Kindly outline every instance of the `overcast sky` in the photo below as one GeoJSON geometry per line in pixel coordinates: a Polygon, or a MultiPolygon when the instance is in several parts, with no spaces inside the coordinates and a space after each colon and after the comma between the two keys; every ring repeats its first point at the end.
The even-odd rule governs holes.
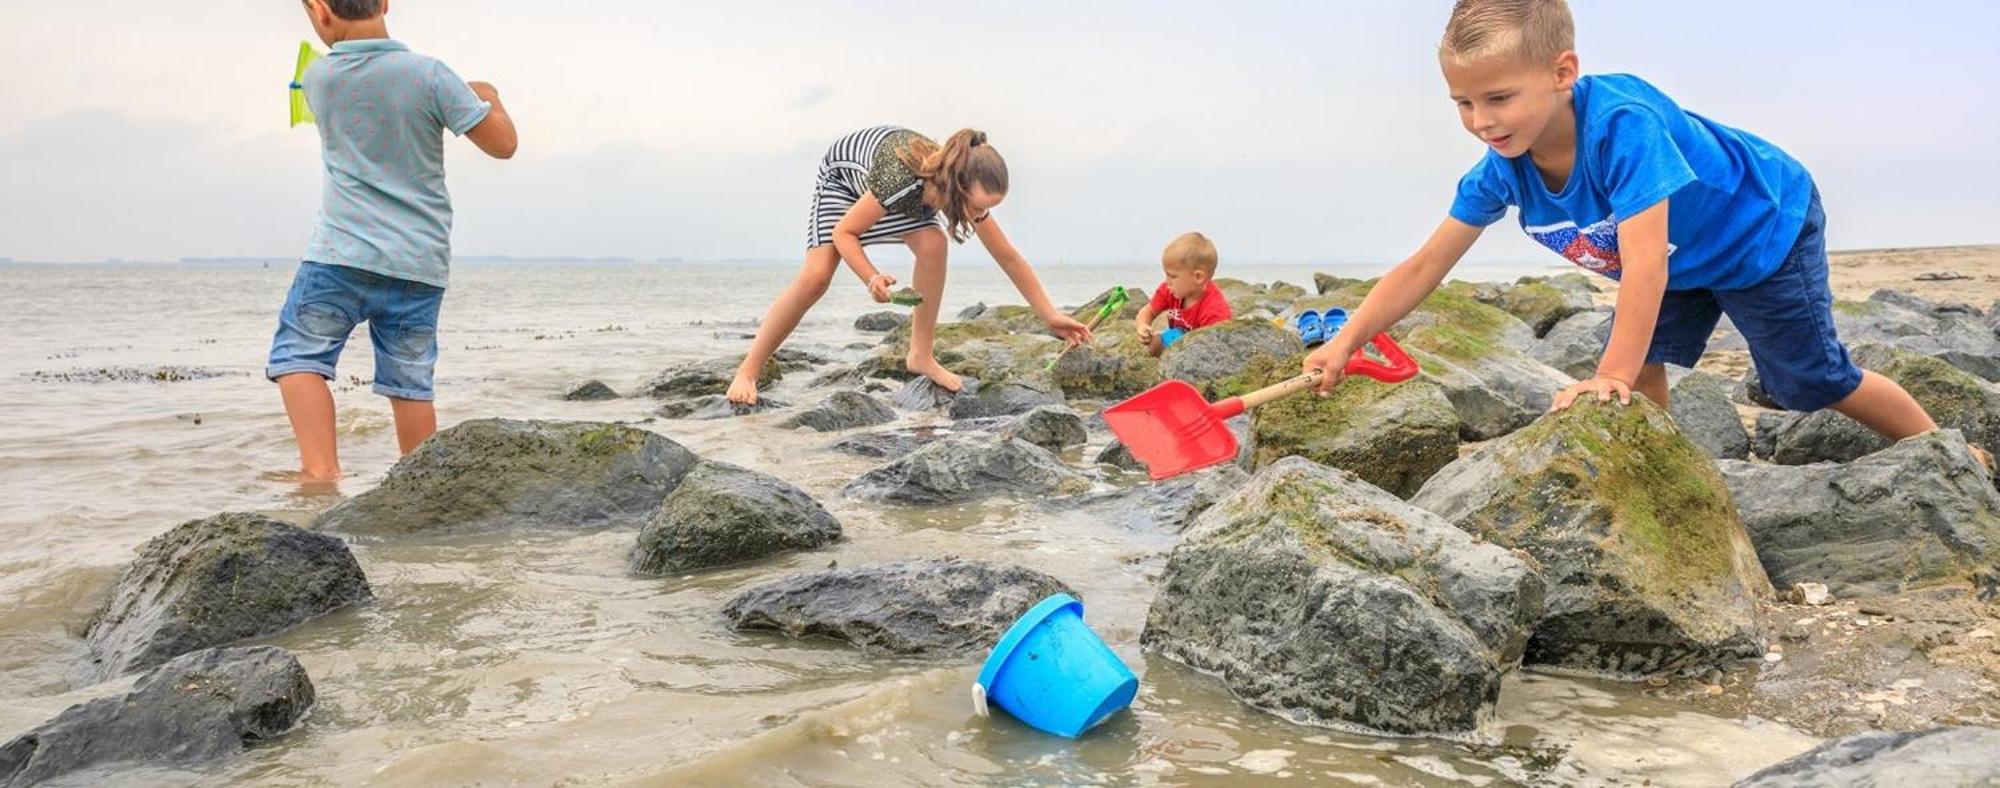
{"type": "MultiPolygon", "coordinates": [[[[661,0],[396,0],[388,21],[392,34],[470,78],[495,82],[522,131],[514,161],[487,162],[462,140],[448,145],[459,255],[798,258],[815,161],[832,139],[862,126],[891,122],[940,136],[964,125],[984,129],[1009,159],[1014,189],[999,214],[1031,262],[1151,259],[1173,234],[1199,228],[1215,238],[1226,260],[1344,262],[1400,259],[1443,217],[1457,177],[1483,150],[1460,129],[1433,56],[1449,2],[668,2],[661,0]]],[[[88,3],[0,0],[0,257],[47,261],[298,255],[318,208],[320,166],[314,130],[286,128],[285,90],[298,40],[312,35],[296,0],[88,3]]],[[[1832,245],[1842,248],[2000,242],[2000,2],[1928,0],[1916,3],[1573,0],[1584,71],[1640,73],[1692,110],[1769,138],[1808,164],[1825,194],[1832,245]]],[[[1541,259],[1509,220],[1486,235],[1474,260],[1541,259]]]]}

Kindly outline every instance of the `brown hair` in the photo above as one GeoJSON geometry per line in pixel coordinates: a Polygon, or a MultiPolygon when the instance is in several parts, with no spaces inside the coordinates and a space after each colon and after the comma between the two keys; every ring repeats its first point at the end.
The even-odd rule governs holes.
{"type": "Polygon", "coordinates": [[[1202,271],[1212,278],[1218,265],[1218,253],[1213,243],[1204,234],[1197,232],[1187,232],[1173,239],[1163,251],[1163,261],[1202,271]]]}
{"type": "Polygon", "coordinates": [[[918,136],[898,152],[898,158],[924,182],[922,201],[944,215],[948,234],[954,242],[962,242],[972,234],[974,220],[969,203],[970,190],[976,184],[995,196],[1004,195],[1008,188],[1008,173],[1004,158],[991,146],[986,144],[986,133],[971,129],[962,129],[948,137],[942,146],[918,136]]]}
{"type": "Polygon", "coordinates": [[[1439,57],[1459,63],[1497,55],[1521,58],[1538,63],[1551,60],[1575,47],[1574,22],[1565,0],[1457,0],[1439,46],[1439,57]]]}

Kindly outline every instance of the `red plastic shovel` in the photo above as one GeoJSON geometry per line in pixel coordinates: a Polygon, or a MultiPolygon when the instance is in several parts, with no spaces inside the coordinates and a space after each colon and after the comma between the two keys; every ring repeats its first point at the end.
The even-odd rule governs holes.
{"type": "MultiPolygon", "coordinates": [[[[1165,479],[1234,459],[1238,452],[1237,440],[1224,421],[1255,407],[1315,386],[1321,374],[1317,370],[1243,395],[1211,404],[1192,385],[1180,380],[1167,381],[1103,411],[1106,424],[1134,457],[1146,465],[1153,480],[1165,479]]],[[[1419,371],[1417,364],[1386,334],[1377,334],[1372,342],[1387,363],[1368,358],[1365,348],[1358,348],[1345,366],[1346,373],[1363,375],[1390,384],[1412,379],[1419,371]]]]}

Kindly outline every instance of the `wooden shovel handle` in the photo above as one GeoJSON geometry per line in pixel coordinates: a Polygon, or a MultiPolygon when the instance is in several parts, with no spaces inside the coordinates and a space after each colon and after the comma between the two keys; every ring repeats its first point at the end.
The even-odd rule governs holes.
{"type": "MultiPolygon", "coordinates": [[[[1365,353],[1366,348],[1357,348],[1345,367],[1347,374],[1360,374],[1388,383],[1402,382],[1415,376],[1419,371],[1418,364],[1385,333],[1376,335],[1372,342],[1389,362],[1385,364],[1368,358],[1365,353]]],[[[1240,406],[1227,406],[1218,402],[1218,408],[1226,407],[1233,411],[1231,415],[1316,386],[1323,374],[1320,370],[1315,370],[1240,396],[1240,406]]]]}
{"type": "Polygon", "coordinates": [[[1309,372],[1239,396],[1243,410],[1251,409],[1274,400],[1300,392],[1315,386],[1320,381],[1322,374],[1320,370],[1309,372]]]}

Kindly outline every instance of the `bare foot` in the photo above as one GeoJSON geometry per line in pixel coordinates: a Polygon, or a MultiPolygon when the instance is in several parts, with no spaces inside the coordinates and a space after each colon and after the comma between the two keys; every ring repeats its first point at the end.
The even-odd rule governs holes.
{"type": "Polygon", "coordinates": [[[946,369],[933,358],[929,357],[919,358],[913,355],[906,358],[906,369],[926,377],[939,387],[954,393],[961,391],[963,384],[960,377],[946,369]]]}
{"type": "Polygon", "coordinates": [[[757,404],[758,398],[758,391],[755,377],[747,377],[737,376],[729,386],[726,396],[731,403],[748,406],[757,404]]]}

